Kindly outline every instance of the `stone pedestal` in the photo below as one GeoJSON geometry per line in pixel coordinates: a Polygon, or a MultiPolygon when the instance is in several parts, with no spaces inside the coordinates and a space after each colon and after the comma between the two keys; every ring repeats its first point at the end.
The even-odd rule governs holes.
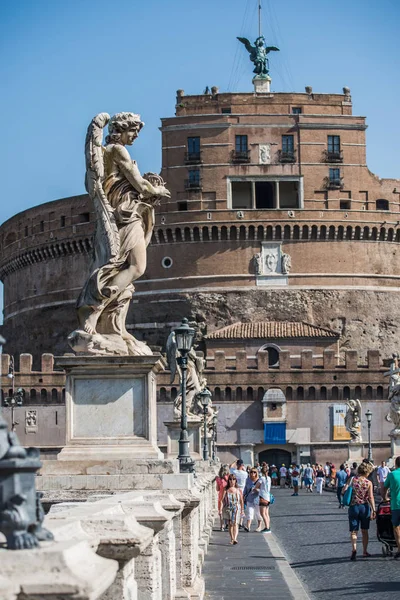
{"type": "Polygon", "coordinates": [[[148,356],[65,356],[57,359],[57,365],[66,370],[66,446],[58,455],[58,460],[67,461],[142,459],[161,459],[163,456],[157,445],[156,398],[156,374],[164,368],[159,354],[148,356]]]}
{"type": "Polygon", "coordinates": [[[359,462],[363,459],[364,451],[364,447],[363,443],[349,443],[348,448],[348,460],[351,461],[359,462]]]}
{"type": "MultiPolygon", "coordinates": [[[[202,439],[201,430],[203,425],[201,420],[192,420],[188,419],[187,423],[187,427],[189,442],[189,450],[191,457],[195,460],[200,460],[202,457],[202,449],[201,445],[202,439]]],[[[179,453],[179,441],[181,429],[180,420],[178,421],[163,422],[167,429],[167,457],[177,457],[179,453]]]]}
{"type": "Polygon", "coordinates": [[[390,433],[389,435],[391,442],[391,457],[394,463],[394,461],[397,456],[400,456],[400,433],[390,433]]]}
{"type": "Polygon", "coordinates": [[[254,87],[255,94],[256,93],[265,93],[269,94],[270,92],[271,79],[268,75],[262,76],[256,75],[252,80],[254,87]]]}

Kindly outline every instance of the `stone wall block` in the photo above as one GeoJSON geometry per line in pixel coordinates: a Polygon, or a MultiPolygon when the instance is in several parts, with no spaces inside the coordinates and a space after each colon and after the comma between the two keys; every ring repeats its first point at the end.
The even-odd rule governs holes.
{"type": "Polygon", "coordinates": [[[225,371],[226,369],[226,361],[225,352],[223,351],[216,351],[215,354],[214,363],[214,367],[216,371],[225,371]]]}
{"type": "Polygon", "coordinates": [[[330,370],[335,369],[336,365],[336,354],[334,350],[325,349],[323,352],[323,365],[324,369],[330,370]]]}
{"type": "Polygon", "coordinates": [[[346,350],[345,353],[345,363],[346,369],[352,370],[356,370],[358,366],[358,352],[355,350],[346,350]]]}
{"type": "Polygon", "coordinates": [[[257,354],[257,369],[260,371],[268,371],[269,367],[268,351],[259,351],[257,354]]]}
{"type": "Polygon", "coordinates": [[[32,355],[27,353],[22,353],[24,354],[20,354],[20,365],[19,372],[22,373],[31,373],[32,371],[33,356],[32,355]]]}
{"type": "Polygon", "coordinates": [[[368,368],[371,369],[379,369],[381,365],[380,357],[380,353],[379,350],[368,350],[367,353],[367,360],[368,368]]]}
{"type": "Polygon", "coordinates": [[[0,355],[1,361],[1,374],[3,375],[7,375],[9,370],[10,362],[10,355],[6,354],[2,354],[0,355]]]}
{"type": "Polygon", "coordinates": [[[53,355],[48,353],[44,353],[41,357],[41,371],[44,373],[52,373],[54,370],[54,357],[53,355]]]}
{"type": "Polygon", "coordinates": [[[135,579],[137,583],[138,597],[141,600],[162,600],[162,564],[158,536],[155,536],[153,540],[139,556],[135,561],[135,579]]]}
{"type": "Polygon", "coordinates": [[[247,352],[245,351],[237,351],[236,354],[236,370],[239,371],[246,371],[247,369],[247,352]]]}
{"type": "Polygon", "coordinates": [[[313,367],[313,351],[311,350],[302,350],[301,353],[301,368],[307,370],[311,370],[313,367]]]}
{"type": "Polygon", "coordinates": [[[291,366],[290,352],[288,350],[284,350],[279,353],[279,369],[282,370],[290,370],[291,366]]]}

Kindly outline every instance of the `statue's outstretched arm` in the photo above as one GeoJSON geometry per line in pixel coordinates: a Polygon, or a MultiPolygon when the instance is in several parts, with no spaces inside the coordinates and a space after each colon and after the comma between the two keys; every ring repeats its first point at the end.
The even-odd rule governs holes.
{"type": "Polygon", "coordinates": [[[154,196],[169,196],[169,193],[164,186],[154,186],[148,181],[142,177],[136,163],[132,161],[128,152],[123,146],[115,146],[114,151],[114,155],[113,157],[115,162],[119,167],[121,171],[136,190],[146,198],[154,196]]]}

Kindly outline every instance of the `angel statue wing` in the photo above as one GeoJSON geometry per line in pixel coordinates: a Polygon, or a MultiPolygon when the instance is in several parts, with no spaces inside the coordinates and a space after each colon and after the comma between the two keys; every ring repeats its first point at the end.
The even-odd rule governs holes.
{"type": "Polygon", "coordinates": [[[250,54],[251,55],[250,58],[252,58],[253,54],[255,51],[255,46],[252,45],[247,38],[241,37],[237,37],[237,38],[240,42],[244,44],[247,50],[250,54]]]}
{"type": "Polygon", "coordinates": [[[274,46],[267,46],[269,47],[265,47],[265,50],[267,54],[272,51],[280,51],[279,48],[278,48],[274,46]]]}
{"type": "Polygon", "coordinates": [[[171,373],[170,383],[173,383],[176,375],[177,369],[177,362],[176,358],[177,348],[176,340],[174,331],[172,331],[169,336],[167,340],[166,347],[167,363],[171,373]]]}
{"type": "Polygon", "coordinates": [[[103,146],[102,147],[103,130],[111,118],[107,113],[100,113],[93,118],[88,128],[85,143],[85,154],[86,166],[85,187],[93,203],[96,216],[96,227],[94,243],[94,268],[102,266],[118,256],[120,244],[120,239],[112,208],[109,203],[106,196],[102,185],[104,177],[103,146]]]}

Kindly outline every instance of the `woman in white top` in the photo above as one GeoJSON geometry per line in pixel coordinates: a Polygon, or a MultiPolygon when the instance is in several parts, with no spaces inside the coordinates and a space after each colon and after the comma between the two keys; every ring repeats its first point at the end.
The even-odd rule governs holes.
{"type": "Polygon", "coordinates": [[[261,518],[263,519],[265,527],[260,531],[263,533],[270,533],[270,522],[269,507],[271,499],[271,479],[268,474],[268,466],[263,466],[261,472],[260,481],[261,479],[261,485],[259,491],[259,507],[261,518]]]}

